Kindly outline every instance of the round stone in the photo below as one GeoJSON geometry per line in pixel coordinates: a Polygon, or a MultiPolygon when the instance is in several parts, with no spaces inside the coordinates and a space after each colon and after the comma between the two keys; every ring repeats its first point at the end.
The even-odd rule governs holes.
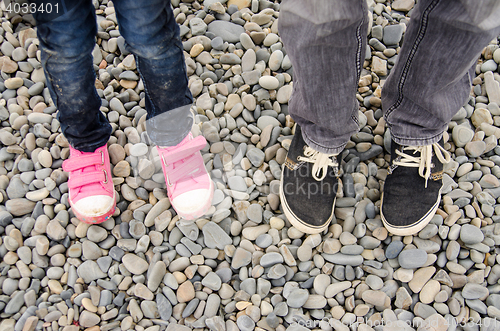
{"type": "Polygon", "coordinates": [[[177,296],[177,300],[181,303],[185,302],[189,302],[191,300],[195,297],[195,290],[193,284],[188,280],[184,282],[178,287],[178,288],[176,292],[177,296]]]}
{"type": "Polygon", "coordinates": [[[122,261],[127,270],[136,275],[139,275],[143,273],[147,270],[149,266],[148,262],[134,254],[130,253],[123,255],[122,261]]]}
{"type": "Polygon", "coordinates": [[[485,287],[479,284],[473,283],[468,283],[463,287],[462,292],[462,294],[463,298],[471,300],[484,298],[488,296],[489,292],[488,288],[485,287]]]}
{"type": "Polygon", "coordinates": [[[461,226],[460,234],[460,238],[464,244],[472,245],[475,244],[481,243],[484,239],[484,235],[482,231],[477,227],[469,224],[465,224],[461,226]]]}
{"type": "Polygon", "coordinates": [[[304,244],[300,246],[297,251],[297,255],[300,261],[309,261],[312,257],[312,250],[311,246],[307,245],[308,244],[304,244]]]}
{"type": "Polygon", "coordinates": [[[309,292],[305,289],[294,289],[289,295],[287,299],[287,305],[292,308],[299,308],[303,306],[309,297],[309,292]]]}
{"type": "Polygon", "coordinates": [[[262,76],[259,80],[259,85],[268,90],[273,90],[278,88],[279,86],[279,82],[277,78],[273,76],[262,76]]]}
{"type": "Polygon", "coordinates": [[[431,279],[426,283],[422,289],[419,294],[420,301],[425,304],[429,304],[433,302],[435,297],[439,292],[441,287],[439,282],[436,280],[431,279]]]}
{"type": "Polygon", "coordinates": [[[392,241],[387,247],[385,253],[387,259],[393,259],[397,257],[400,253],[404,247],[404,245],[402,241],[392,241]]]}
{"type": "Polygon", "coordinates": [[[241,331],[253,331],[255,327],[255,322],[247,315],[241,315],[237,318],[236,323],[238,327],[241,331]]]}
{"type": "Polygon", "coordinates": [[[419,249],[409,249],[401,251],[398,257],[398,261],[401,267],[406,269],[410,269],[419,268],[424,265],[427,261],[427,254],[425,250],[419,249]]]}

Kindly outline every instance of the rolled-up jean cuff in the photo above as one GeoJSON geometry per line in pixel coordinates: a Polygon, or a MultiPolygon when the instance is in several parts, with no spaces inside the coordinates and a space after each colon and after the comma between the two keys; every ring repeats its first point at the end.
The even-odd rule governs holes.
{"type": "Polygon", "coordinates": [[[328,154],[341,154],[344,149],[347,143],[347,141],[343,144],[339,146],[332,147],[328,147],[320,145],[312,140],[310,139],[312,138],[308,137],[306,133],[302,130],[302,136],[307,145],[313,149],[321,153],[328,154]]]}
{"type": "Polygon", "coordinates": [[[444,131],[434,136],[426,138],[403,138],[394,136],[391,132],[391,137],[393,141],[394,141],[398,144],[404,146],[423,146],[430,145],[434,143],[436,143],[442,138],[444,131]]]}
{"type": "Polygon", "coordinates": [[[146,121],[146,127],[149,138],[157,145],[163,147],[174,146],[180,143],[188,134],[191,130],[194,121],[194,117],[190,109],[192,104],[188,104],[154,116],[146,121]]]}

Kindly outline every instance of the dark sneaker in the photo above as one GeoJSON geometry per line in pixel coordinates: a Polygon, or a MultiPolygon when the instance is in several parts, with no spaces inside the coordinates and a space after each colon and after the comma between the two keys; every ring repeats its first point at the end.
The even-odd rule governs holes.
{"type": "Polygon", "coordinates": [[[280,196],[283,209],[285,215],[292,225],[302,232],[310,234],[320,233],[328,228],[334,213],[334,206],[338,189],[339,164],[342,156],[333,154],[326,154],[315,151],[304,142],[299,125],[297,125],[294,137],[291,143],[282,172],[280,186],[280,196]]]}
{"type": "Polygon", "coordinates": [[[385,183],[381,201],[381,218],[388,231],[395,235],[403,236],[416,234],[426,226],[434,215],[440,203],[442,183],[443,163],[450,162],[450,155],[443,147],[443,139],[437,143],[425,146],[402,146],[392,141],[391,146],[391,161],[385,183]]]}

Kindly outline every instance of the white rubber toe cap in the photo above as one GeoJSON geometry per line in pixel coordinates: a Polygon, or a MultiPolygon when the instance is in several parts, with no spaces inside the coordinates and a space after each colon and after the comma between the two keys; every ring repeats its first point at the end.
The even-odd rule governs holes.
{"type": "Polygon", "coordinates": [[[79,213],[88,217],[97,217],[105,214],[110,211],[114,204],[114,198],[109,196],[103,195],[98,195],[96,196],[90,196],[83,198],[79,200],[73,204],[73,208],[77,210],[79,213]]]}
{"type": "Polygon", "coordinates": [[[174,207],[178,214],[187,214],[187,215],[195,213],[199,210],[205,208],[205,205],[210,202],[210,196],[211,190],[207,189],[197,189],[190,191],[186,192],[178,196],[171,201],[172,206],[174,207]]]}

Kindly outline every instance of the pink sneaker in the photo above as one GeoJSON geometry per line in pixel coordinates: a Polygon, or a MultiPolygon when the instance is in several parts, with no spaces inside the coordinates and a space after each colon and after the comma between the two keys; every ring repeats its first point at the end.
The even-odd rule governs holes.
{"type": "Polygon", "coordinates": [[[69,186],[69,202],[72,208],[73,213],[82,221],[89,224],[94,224],[106,221],[115,212],[116,200],[110,167],[110,163],[108,151],[106,145],[96,149],[94,153],[88,153],[79,151],[70,146],[70,158],[63,162],[63,170],[69,173],[68,188],[69,186]]]}
{"type": "Polygon", "coordinates": [[[206,170],[200,150],[206,146],[206,140],[202,135],[194,138],[190,132],[178,145],[170,147],[162,147],[156,146],[162,161],[162,167],[165,178],[168,194],[171,204],[180,217],[190,220],[198,218],[205,214],[211,205],[214,190],[212,181],[206,170]]]}

